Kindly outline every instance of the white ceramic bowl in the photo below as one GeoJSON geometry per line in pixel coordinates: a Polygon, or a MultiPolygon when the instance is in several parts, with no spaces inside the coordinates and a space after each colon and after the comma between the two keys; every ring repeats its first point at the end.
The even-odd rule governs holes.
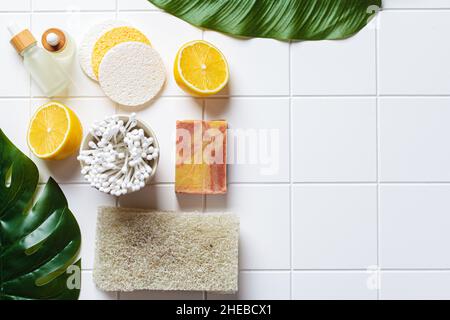
{"type": "MultiPolygon", "coordinates": [[[[137,118],[137,126],[133,129],[143,129],[146,137],[152,137],[154,141],[153,146],[159,150],[159,143],[157,139],[156,135],[152,128],[143,121],[137,118]]],[[[149,176],[145,181],[145,184],[152,180],[156,172],[159,163],[160,153],[159,153],[158,157],[150,161],[146,161],[152,169],[152,171],[149,176]]],[[[89,150],[91,149],[88,144],[91,141],[97,142],[89,131],[88,133],[84,138],[81,145],[80,151],[89,150]]],[[[120,120],[124,121],[125,125],[129,120],[130,116],[121,114],[118,116],[120,120]]],[[[84,163],[80,160],[81,168],[84,168],[84,163]]]]}

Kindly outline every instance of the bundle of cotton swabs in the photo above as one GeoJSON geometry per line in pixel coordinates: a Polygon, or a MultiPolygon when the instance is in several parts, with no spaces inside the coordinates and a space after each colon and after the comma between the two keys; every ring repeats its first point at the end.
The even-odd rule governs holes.
{"type": "Polygon", "coordinates": [[[152,170],[150,163],[158,158],[159,152],[158,148],[154,147],[154,139],[151,137],[146,137],[143,128],[137,128],[136,114],[133,113],[126,124],[116,115],[94,124],[90,130],[90,132],[94,140],[89,142],[89,150],[82,150],[77,159],[83,163],[82,173],[86,180],[90,182],[92,186],[103,192],[116,196],[124,195],[130,192],[138,191],[145,186],[145,181],[150,177],[152,170]]]}

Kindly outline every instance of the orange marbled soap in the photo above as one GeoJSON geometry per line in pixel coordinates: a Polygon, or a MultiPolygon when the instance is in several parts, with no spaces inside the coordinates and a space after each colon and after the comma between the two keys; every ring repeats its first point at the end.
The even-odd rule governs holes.
{"type": "Polygon", "coordinates": [[[227,189],[226,168],[227,131],[227,121],[214,121],[188,120],[186,121],[177,121],[176,177],[175,186],[176,193],[203,194],[221,194],[226,193],[227,189]]]}

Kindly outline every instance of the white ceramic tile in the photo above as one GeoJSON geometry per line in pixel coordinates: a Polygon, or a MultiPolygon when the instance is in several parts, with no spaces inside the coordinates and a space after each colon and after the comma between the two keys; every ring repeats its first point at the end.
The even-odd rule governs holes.
{"type": "Polygon", "coordinates": [[[172,211],[183,211],[187,212],[202,211],[203,207],[203,195],[194,195],[176,194],[173,185],[149,185],[138,192],[132,193],[125,196],[121,196],[119,199],[119,206],[124,207],[133,208],[154,209],[172,211]]]}
{"type": "Polygon", "coordinates": [[[133,292],[123,292],[119,293],[119,299],[122,300],[203,300],[203,292],[198,292],[168,291],[135,291],[133,292]]]}
{"type": "Polygon", "coordinates": [[[420,8],[450,8],[450,2],[447,0],[384,0],[383,3],[383,8],[401,8],[399,9],[407,8],[411,8],[415,9],[420,8]]]}
{"type": "Polygon", "coordinates": [[[293,186],[293,259],[294,269],[348,269],[367,268],[377,263],[377,191],[375,185],[312,185],[300,186],[293,186]]]}
{"type": "Polygon", "coordinates": [[[29,149],[27,145],[27,133],[30,116],[30,104],[28,99],[0,99],[0,128],[9,139],[14,144],[25,154],[29,157],[29,149]]]}
{"type": "Polygon", "coordinates": [[[1,1],[0,4],[0,11],[6,11],[4,12],[11,11],[26,11],[30,10],[30,1],[32,0],[15,0],[13,1],[1,1]]]}
{"type": "Polygon", "coordinates": [[[0,63],[0,96],[14,97],[23,96],[29,96],[30,90],[30,78],[23,64],[23,60],[13,47],[9,42],[11,35],[7,29],[8,25],[14,23],[23,28],[29,28],[30,22],[30,18],[28,14],[6,14],[0,13],[0,40],[0,50],[1,54],[0,63]]]}
{"type": "Polygon", "coordinates": [[[366,94],[376,94],[376,70],[375,29],[368,26],[355,36],[345,40],[339,41],[324,41],[296,42],[292,43],[291,52],[291,59],[292,67],[291,71],[292,85],[292,93],[295,95],[334,95],[353,94],[357,95],[366,94]]]}
{"type": "Polygon", "coordinates": [[[378,278],[377,274],[371,274],[367,272],[293,272],[293,299],[300,300],[372,300],[377,299],[377,289],[378,278]],[[374,279],[370,278],[374,275],[374,279]]]}
{"type": "Polygon", "coordinates": [[[380,131],[380,180],[385,181],[450,181],[450,148],[446,147],[450,133],[448,122],[450,118],[450,99],[446,98],[381,98],[379,115],[380,131]]]}
{"type": "Polygon", "coordinates": [[[173,76],[173,66],[176,54],[182,45],[190,41],[203,38],[201,30],[192,26],[178,18],[162,12],[155,11],[151,12],[120,12],[118,17],[122,20],[129,21],[147,35],[152,45],[160,54],[164,62],[167,72],[167,78],[166,85],[162,93],[164,95],[171,95],[184,96],[188,95],[178,87],[173,76]]]}
{"type": "Polygon", "coordinates": [[[450,268],[450,257],[447,253],[450,240],[450,235],[448,231],[450,227],[450,217],[448,213],[450,209],[450,186],[446,185],[382,185],[380,192],[380,263],[382,268],[450,268]]]}
{"type": "Polygon", "coordinates": [[[32,0],[33,10],[38,11],[57,11],[64,10],[71,11],[90,10],[94,10],[98,11],[103,10],[116,10],[116,0],[59,0],[58,1],[52,0],[32,0]]]}
{"type": "MultiPolygon", "coordinates": [[[[105,20],[114,19],[115,15],[113,12],[109,13],[95,13],[75,12],[73,13],[37,13],[32,16],[32,20],[33,32],[39,41],[43,33],[50,27],[57,27],[67,32],[73,39],[78,47],[81,43],[84,36],[91,27],[105,20]],[[48,24],[51,20],[51,25],[48,24]]],[[[80,66],[78,60],[78,53],[72,64],[67,67],[66,71],[71,79],[72,83],[66,92],[62,96],[104,97],[104,95],[98,83],[93,81],[85,75],[80,66]]],[[[44,96],[38,86],[33,83],[32,92],[32,96],[44,96]]]]}
{"type": "Polygon", "coordinates": [[[118,6],[119,10],[159,10],[159,9],[148,1],[146,0],[118,0],[118,6]]]}
{"type": "Polygon", "coordinates": [[[425,95],[434,94],[450,94],[450,61],[448,57],[450,53],[450,44],[446,41],[441,41],[447,36],[447,31],[450,27],[450,11],[411,11],[407,12],[395,11],[390,12],[386,11],[380,15],[379,47],[379,86],[381,94],[409,94],[416,95],[421,94],[425,95]]]}
{"type": "Polygon", "coordinates": [[[211,99],[206,101],[205,112],[205,120],[227,119],[229,128],[228,133],[228,153],[227,157],[228,167],[228,178],[230,182],[289,182],[289,99],[283,98],[266,99],[262,98],[233,98],[229,99],[211,99]]]}
{"type": "Polygon", "coordinates": [[[356,181],[367,182],[376,180],[376,101],[372,98],[295,98],[293,102],[292,122],[293,126],[293,179],[297,182],[311,182],[356,181]]]}
{"type": "Polygon", "coordinates": [[[75,216],[80,226],[82,238],[82,248],[81,252],[82,266],[83,269],[93,269],[94,257],[97,210],[98,206],[114,206],[116,199],[113,197],[100,192],[87,185],[60,185],[68,201],[70,209],[75,216]]]}
{"type": "MultiPolygon", "coordinates": [[[[160,145],[160,160],[156,174],[154,178],[153,182],[175,182],[175,161],[176,139],[176,120],[202,120],[203,101],[190,98],[161,98],[154,101],[154,104],[147,108],[138,112],[138,118],[146,122],[154,130],[160,145]]],[[[126,109],[119,109],[119,113],[127,113],[126,109]]]]}
{"type": "MultiPolygon", "coordinates": [[[[83,136],[87,133],[91,125],[96,121],[102,120],[102,119],[115,113],[115,105],[109,100],[105,98],[77,99],[72,99],[60,99],[61,102],[65,104],[75,112],[79,118],[83,127],[83,136]]],[[[77,154],[63,160],[55,161],[42,160],[32,156],[40,171],[40,178],[41,182],[47,181],[49,176],[51,176],[59,183],[87,183],[80,172],[80,164],[76,158],[77,154]]],[[[48,100],[42,99],[33,99],[31,108],[32,114],[42,105],[48,102],[48,100]]]]}
{"type": "Polygon", "coordinates": [[[234,213],[240,217],[240,269],[290,269],[289,198],[289,186],[271,185],[228,185],[228,194],[219,196],[207,196],[206,207],[206,211],[226,211],[234,213]]]}
{"type": "Polygon", "coordinates": [[[237,294],[227,295],[212,293],[207,293],[207,300],[286,300],[290,299],[290,272],[275,272],[277,271],[267,272],[241,271],[239,275],[239,291],[237,294]]]}
{"type": "Polygon", "coordinates": [[[204,35],[204,39],[210,42],[220,49],[224,54],[229,64],[230,72],[230,81],[228,87],[223,90],[219,95],[284,95],[289,95],[289,44],[285,42],[268,39],[240,39],[211,31],[206,31],[204,35]]]}
{"type": "Polygon", "coordinates": [[[92,271],[82,271],[82,282],[80,295],[79,300],[117,300],[117,292],[105,292],[100,290],[96,287],[94,281],[93,283],[92,271]]]}
{"type": "Polygon", "coordinates": [[[381,272],[381,278],[380,299],[385,300],[446,300],[450,299],[450,272],[446,271],[424,271],[420,272],[406,271],[400,272],[381,272]]]}

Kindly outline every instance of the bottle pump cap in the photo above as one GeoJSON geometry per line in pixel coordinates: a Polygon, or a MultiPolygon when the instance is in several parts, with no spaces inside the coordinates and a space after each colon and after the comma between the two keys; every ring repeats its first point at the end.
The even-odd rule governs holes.
{"type": "Polygon", "coordinates": [[[46,37],[46,41],[53,47],[57,46],[60,42],[60,40],[59,36],[55,33],[48,33],[46,37]]]}
{"type": "Polygon", "coordinates": [[[45,49],[50,52],[57,52],[61,51],[65,48],[67,41],[65,33],[61,30],[56,28],[51,28],[44,32],[41,39],[42,44],[45,49]]]}

